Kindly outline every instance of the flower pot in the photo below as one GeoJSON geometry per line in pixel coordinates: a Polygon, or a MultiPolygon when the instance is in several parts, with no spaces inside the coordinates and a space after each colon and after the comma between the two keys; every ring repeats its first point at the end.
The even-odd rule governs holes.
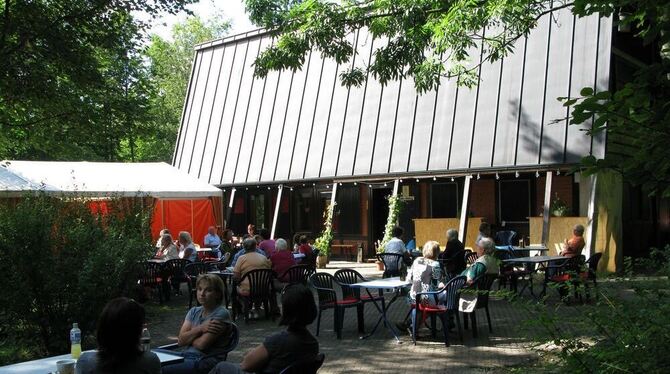
{"type": "Polygon", "coordinates": [[[322,269],[326,268],[326,266],[328,262],[328,257],[326,256],[317,256],[317,268],[322,269]]]}
{"type": "Polygon", "coordinates": [[[375,261],[375,263],[377,266],[378,271],[384,271],[384,263],[380,261],[376,260],[378,261],[375,261]]]}

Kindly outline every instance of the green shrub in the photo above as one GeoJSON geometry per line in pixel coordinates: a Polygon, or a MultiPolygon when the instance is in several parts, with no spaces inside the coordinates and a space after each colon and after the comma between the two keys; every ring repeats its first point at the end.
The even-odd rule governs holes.
{"type": "Polygon", "coordinates": [[[138,263],[152,254],[149,227],[151,206],[143,198],[107,200],[110,211],[106,215],[93,214],[86,200],[79,198],[53,198],[42,195],[30,195],[15,201],[5,201],[0,208],[0,274],[4,275],[5,283],[0,289],[0,305],[4,305],[0,313],[0,341],[6,342],[9,348],[0,346],[0,352],[8,353],[1,360],[25,359],[31,355],[47,355],[65,353],[69,348],[68,332],[73,322],[78,322],[85,335],[94,331],[97,318],[105,304],[112,298],[129,294],[137,280],[138,263]]]}
{"type": "Polygon", "coordinates": [[[532,321],[536,328],[540,327],[546,334],[543,341],[553,343],[558,349],[558,367],[553,363],[547,365],[554,371],[570,373],[598,373],[602,372],[643,373],[667,373],[670,369],[670,357],[666,352],[670,342],[670,326],[666,321],[670,312],[670,246],[666,246],[663,250],[652,249],[650,258],[635,260],[627,259],[626,277],[614,281],[602,282],[596,292],[597,301],[592,304],[567,306],[560,303],[553,306],[542,304],[534,305],[531,309],[537,313],[537,317],[532,321]],[[632,269],[644,269],[645,277],[637,277],[632,269]]]}

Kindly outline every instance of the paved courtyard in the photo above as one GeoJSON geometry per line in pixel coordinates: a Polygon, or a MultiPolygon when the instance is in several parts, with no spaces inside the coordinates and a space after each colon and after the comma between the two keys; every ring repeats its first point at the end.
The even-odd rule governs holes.
{"type": "MultiPolygon", "coordinates": [[[[471,329],[464,332],[464,342],[460,342],[456,331],[450,335],[451,347],[444,347],[441,331],[436,338],[430,338],[430,332],[425,328],[420,331],[420,338],[415,347],[406,331],[401,333],[402,344],[397,344],[390,332],[382,326],[368,339],[360,341],[356,326],[356,313],[354,308],[346,310],[342,340],[337,340],[333,328],[333,313],[330,309],[323,314],[319,339],[320,347],[326,358],[320,373],[358,373],[369,372],[402,373],[416,372],[429,373],[472,373],[502,371],[507,367],[532,362],[538,355],[528,348],[532,342],[527,329],[523,328],[523,322],[529,318],[528,313],[504,300],[492,299],[490,304],[493,333],[488,332],[484,310],[478,311],[479,337],[474,340],[471,329]]],[[[154,302],[150,303],[148,316],[154,345],[176,342],[177,334],[187,310],[188,298],[185,291],[184,296],[174,297],[162,307],[154,302]]],[[[240,342],[237,349],[229,355],[228,361],[239,362],[246,351],[262,342],[266,336],[281,329],[276,323],[265,319],[253,320],[246,324],[239,318],[237,322],[240,329],[240,342]]],[[[361,264],[342,262],[331,262],[326,270],[318,270],[333,273],[339,268],[352,266],[368,278],[381,278],[381,273],[374,264],[361,264]]],[[[390,321],[401,321],[410,309],[400,297],[389,309],[390,321]]],[[[380,314],[371,303],[365,306],[365,321],[366,331],[371,330],[380,314]]],[[[316,322],[309,327],[316,334],[316,322]]],[[[391,296],[387,294],[387,303],[391,296]]]]}

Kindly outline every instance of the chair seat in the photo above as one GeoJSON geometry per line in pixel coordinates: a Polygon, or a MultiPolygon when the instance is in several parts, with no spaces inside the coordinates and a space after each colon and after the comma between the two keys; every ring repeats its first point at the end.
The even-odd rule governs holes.
{"type": "Polygon", "coordinates": [[[360,300],[356,298],[351,297],[340,300],[335,301],[337,302],[332,302],[324,303],[323,306],[330,307],[334,306],[335,305],[351,305],[355,304],[360,303],[360,300]]]}
{"type": "Polygon", "coordinates": [[[419,310],[423,312],[434,313],[438,313],[447,312],[448,310],[446,306],[442,305],[425,305],[421,304],[420,303],[419,310]]]}
{"type": "Polygon", "coordinates": [[[557,275],[550,277],[551,281],[556,282],[566,282],[570,280],[571,278],[572,277],[568,274],[560,274],[562,275],[557,275]]]}
{"type": "Polygon", "coordinates": [[[380,300],[385,299],[381,296],[375,296],[365,295],[361,295],[360,298],[363,301],[365,301],[380,300]]]}

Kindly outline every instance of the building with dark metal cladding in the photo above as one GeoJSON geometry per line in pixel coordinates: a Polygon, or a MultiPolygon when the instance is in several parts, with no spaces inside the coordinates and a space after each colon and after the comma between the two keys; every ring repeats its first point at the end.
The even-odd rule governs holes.
{"type": "MultiPolygon", "coordinates": [[[[261,29],[197,46],[173,163],[176,167],[225,190],[228,224],[237,233],[244,234],[247,222],[271,228],[275,235],[290,239],[295,232],[316,236],[322,227],[322,213],[336,191],[336,243],[361,246],[364,257],[373,254],[373,243],[381,238],[388,209],[385,196],[397,192],[406,204],[399,222],[407,229],[406,240],[416,237],[421,245],[427,225],[441,234],[430,238],[445,243],[444,232],[453,221],[429,220],[452,218],[466,240],[477,232],[465,221],[488,221],[497,230],[512,230],[534,242],[544,242],[552,249],[555,242],[569,236],[573,223],[587,224],[587,256],[595,251],[605,251],[604,264],[612,270],[621,258],[622,181],[611,175],[592,177],[565,174],[585,155],[604,156],[610,145],[604,134],[588,136],[589,124],[569,125],[569,111],[557,97],[576,97],[584,86],[603,92],[613,86],[613,35],[617,34],[611,18],[575,18],[567,8],[541,18],[534,32],[516,42],[514,54],[494,63],[484,62],[478,70],[479,84],[471,89],[456,86],[455,80],[443,79],[438,89],[418,96],[411,79],[402,79],[383,86],[370,76],[361,87],[343,88],[338,74],[346,68],[312,50],[301,70],[272,72],[264,79],[254,78],[252,62],[274,39],[261,29]],[[563,200],[572,219],[548,217],[556,199],[563,200]]],[[[351,63],[363,67],[375,59],[374,51],[383,43],[362,30],[350,36],[358,52],[351,63]]],[[[483,51],[473,49],[472,59],[482,61],[483,51]]]]}

